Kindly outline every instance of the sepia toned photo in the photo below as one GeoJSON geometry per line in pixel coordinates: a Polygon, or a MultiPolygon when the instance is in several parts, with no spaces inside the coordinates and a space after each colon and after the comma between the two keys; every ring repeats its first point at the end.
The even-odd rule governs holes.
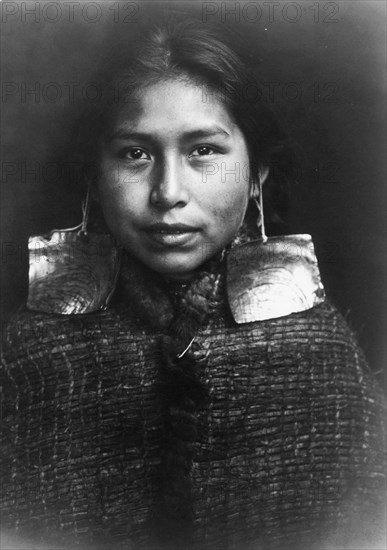
{"type": "Polygon", "coordinates": [[[385,299],[386,3],[380,0],[132,1],[5,0],[0,4],[2,32],[1,337],[1,550],[381,550],[386,548],[386,408],[385,299]]]}

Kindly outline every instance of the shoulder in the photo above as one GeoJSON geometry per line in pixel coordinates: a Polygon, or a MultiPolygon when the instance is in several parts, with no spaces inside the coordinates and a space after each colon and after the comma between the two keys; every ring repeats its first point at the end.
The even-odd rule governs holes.
{"type": "Polygon", "coordinates": [[[234,325],[228,329],[227,340],[227,355],[234,353],[237,362],[239,356],[254,370],[258,379],[271,380],[275,387],[280,380],[288,389],[292,386],[292,390],[301,394],[306,387],[317,395],[330,395],[333,399],[356,394],[359,403],[376,399],[378,406],[384,407],[385,399],[376,376],[368,365],[365,355],[358,344],[356,335],[343,316],[327,299],[320,304],[307,310],[276,318],[234,325]]]}
{"type": "Polygon", "coordinates": [[[69,331],[73,332],[83,327],[86,316],[90,321],[91,316],[69,315],[64,315],[31,311],[27,308],[23,306],[10,320],[5,328],[4,339],[4,347],[7,352],[12,348],[19,348],[25,345],[29,345],[37,339],[43,342],[50,338],[60,338],[66,335],[69,331]]]}
{"type": "Polygon", "coordinates": [[[328,354],[333,353],[337,347],[345,349],[363,359],[363,354],[358,345],[356,335],[351,329],[343,316],[329,300],[325,300],[319,304],[305,310],[278,317],[243,323],[233,323],[231,332],[237,336],[253,342],[258,346],[263,346],[269,349],[280,348],[284,351],[294,349],[299,353],[306,350],[311,356],[315,352],[323,350],[328,354]]]}
{"type": "Polygon", "coordinates": [[[269,348],[279,348],[290,351],[294,348],[299,352],[307,352],[310,357],[323,353],[325,357],[357,357],[356,363],[366,364],[354,334],[343,317],[327,299],[321,279],[311,236],[302,234],[277,237],[269,237],[265,244],[261,241],[253,241],[235,247],[228,255],[227,272],[227,301],[238,332],[244,333],[261,342],[265,342],[269,348]]]}
{"type": "Polygon", "coordinates": [[[68,393],[81,391],[86,380],[95,384],[114,385],[114,380],[130,375],[134,381],[133,385],[137,387],[142,365],[141,358],[141,351],[147,344],[142,331],[132,330],[133,326],[129,318],[123,318],[113,307],[105,311],[82,315],[59,315],[21,311],[11,320],[5,331],[3,349],[1,354],[0,383],[4,389],[4,414],[17,414],[16,408],[20,399],[25,400],[24,414],[30,406],[38,404],[43,394],[48,403],[56,403],[59,407],[59,401],[55,401],[54,396],[64,396],[68,393]]]}
{"type": "Polygon", "coordinates": [[[99,311],[86,314],[66,315],[31,311],[24,306],[19,312],[12,317],[3,332],[3,345],[2,356],[4,361],[15,362],[29,358],[39,358],[43,361],[45,356],[71,348],[78,352],[86,343],[93,344],[99,344],[107,339],[113,339],[115,335],[121,328],[128,334],[133,333],[133,328],[128,319],[123,320],[116,308],[111,307],[104,311],[99,311]]]}
{"type": "Polygon", "coordinates": [[[252,330],[263,335],[272,342],[300,343],[305,342],[312,348],[316,344],[340,342],[344,345],[357,348],[356,340],[345,320],[326,297],[320,274],[311,236],[302,234],[277,237],[269,237],[265,244],[261,241],[253,241],[237,246],[230,251],[227,260],[227,301],[235,323],[242,330],[252,330]]]}

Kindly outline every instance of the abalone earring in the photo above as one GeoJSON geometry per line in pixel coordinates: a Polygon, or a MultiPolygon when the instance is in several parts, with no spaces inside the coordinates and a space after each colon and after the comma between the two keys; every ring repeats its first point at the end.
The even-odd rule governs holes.
{"type": "Polygon", "coordinates": [[[305,234],[274,236],[267,236],[265,229],[264,211],[262,187],[264,178],[260,173],[258,185],[258,195],[252,195],[260,214],[258,221],[260,236],[258,240],[249,242],[235,247],[229,252],[227,260],[227,288],[229,305],[235,321],[239,323],[244,323],[281,317],[294,313],[307,310],[325,301],[325,294],[320,275],[311,235],[305,234]]]}
{"type": "Polygon", "coordinates": [[[89,233],[87,227],[89,217],[91,192],[89,185],[85,200],[82,205],[82,221],[77,227],[55,230],[46,235],[36,235],[29,238],[29,288],[27,306],[31,310],[68,315],[73,314],[82,314],[106,308],[115,288],[119,266],[120,255],[112,236],[106,233],[89,233]]]}

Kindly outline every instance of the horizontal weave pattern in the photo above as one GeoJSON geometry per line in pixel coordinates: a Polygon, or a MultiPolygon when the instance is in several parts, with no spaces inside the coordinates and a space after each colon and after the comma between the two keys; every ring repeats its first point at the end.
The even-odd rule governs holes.
{"type": "MultiPolygon", "coordinates": [[[[227,321],[222,308],[214,311],[209,326],[198,335],[190,350],[196,357],[211,398],[199,415],[199,433],[192,472],[195,515],[195,550],[295,548],[318,548],[332,531],[349,529],[358,516],[368,522],[380,508],[382,499],[383,456],[382,433],[383,405],[376,386],[344,321],[328,303],[308,311],[273,320],[236,326],[227,321]]],[[[17,531],[24,539],[34,539],[71,548],[158,548],[151,538],[152,515],[160,492],[159,477],[162,419],[157,374],[158,336],[146,333],[123,307],[81,317],[55,317],[42,314],[21,313],[10,327],[3,362],[4,411],[3,416],[2,500],[3,528],[17,531]]]]}

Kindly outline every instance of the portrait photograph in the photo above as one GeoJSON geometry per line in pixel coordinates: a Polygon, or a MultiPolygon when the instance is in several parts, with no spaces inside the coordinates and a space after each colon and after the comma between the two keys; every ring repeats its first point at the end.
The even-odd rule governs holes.
{"type": "Polygon", "coordinates": [[[386,546],[386,4],[385,0],[254,0],[250,1],[154,0],[2,0],[1,9],[1,391],[1,550],[384,550],[386,546]]]}

